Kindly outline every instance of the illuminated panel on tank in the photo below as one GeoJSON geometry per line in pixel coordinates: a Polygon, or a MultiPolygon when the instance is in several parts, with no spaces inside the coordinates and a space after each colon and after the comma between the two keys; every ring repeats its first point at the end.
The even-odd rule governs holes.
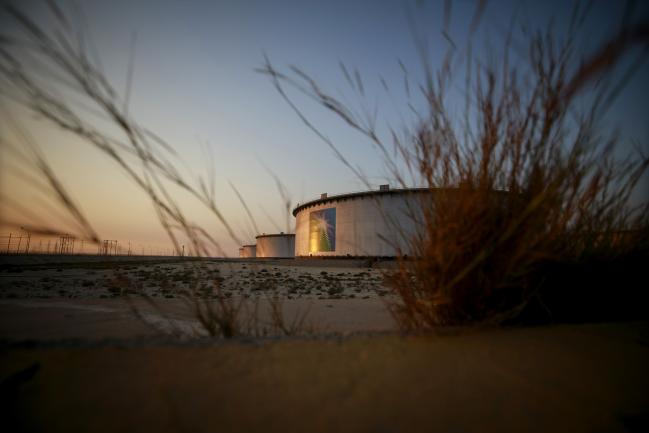
{"type": "Polygon", "coordinates": [[[330,252],[335,251],[336,225],[336,208],[327,208],[311,212],[309,218],[309,250],[311,253],[318,252],[330,252]]]}

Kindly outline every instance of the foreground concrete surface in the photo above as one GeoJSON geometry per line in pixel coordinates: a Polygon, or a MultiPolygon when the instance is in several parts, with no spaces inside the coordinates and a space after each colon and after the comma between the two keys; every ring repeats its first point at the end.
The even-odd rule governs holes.
{"type": "Polygon", "coordinates": [[[493,329],[445,331],[444,335],[402,336],[391,334],[359,335],[343,338],[293,339],[180,344],[167,342],[56,344],[51,342],[28,345],[5,342],[0,359],[3,420],[16,431],[82,431],[105,432],[125,431],[258,432],[334,432],[338,431],[385,432],[435,431],[446,432],[620,432],[649,431],[649,323],[621,324],[573,325],[519,329],[493,329]]]}

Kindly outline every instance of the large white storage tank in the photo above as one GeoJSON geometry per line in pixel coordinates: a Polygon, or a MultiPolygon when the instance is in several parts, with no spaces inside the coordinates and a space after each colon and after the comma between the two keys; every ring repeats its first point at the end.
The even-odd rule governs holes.
{"type": "Polygon", "coordinates": [[[256,256],[256,245],[243,245],[239,250],[239,257],[242,258],[255,258],[256,256]]]}
{"type": "Polygon", "coordinates": [[[430,190],[426,188],[391,189],[385,184],[378,190],[330,196],[322,194],[321,198],[298,205],[293,211],[296,221],[295,256],[317,256],[392,257],[397,255],[398,249],[407,254],[407,240],[421,224],[421,200],[430,199],[430,190]]]}
{"type": "Polygon", "coordinates": [[[286,234],[282,232],[278,234],[263,234],[256,237],[257,247],[257,257],[278,258],[285,258],[294,257],[295,253],[295,234],[286,234]]]}

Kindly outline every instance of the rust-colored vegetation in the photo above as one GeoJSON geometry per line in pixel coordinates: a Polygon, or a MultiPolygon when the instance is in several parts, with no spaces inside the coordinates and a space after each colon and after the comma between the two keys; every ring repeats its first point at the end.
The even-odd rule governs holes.
{"type": "MultiPolygon", "coordinates": [[[[281,73],[268,60],[261,71],[269,76],[278,91],[305,122],[363,182],[370,183],[329,139],[303,113],[289,95],[289,88],[306,94],[366,137],[384,158],[389,173],[403,188],[414,185],[428,187],[432,193],[409,213],[421,228],[415,234],[405,233],[397,270],[385,275],[393,294],[387,305],[403,330],[425,330],[439,326],[518,321],[594,320],[637,317],[643,313],[639,301],[645,298],[641,282],[646,280],[641,264],[649,258],[648,204],[630,200],[638,181],[647,173],[649,158],[639,150],[624,160],[614,158],[619,139],[604,129],[602,120],[624,84],[644,57],[649,41],[648,22],[624,26],[593,52],[586,55],[578,51],[577,37],[586,7],[577,3],[566,37],[559,37],[553,27],[515,37],[512,30],[506,37],[499,62],[472,58],[470,42],[463,59],[452,40],[447,53],[438,64],[429,60],[421,38],[416,37],[425,67],[425,78],[419,88],[427,109],[417,114],[419,121],[403,135],[392,129],[387,140],[382,139],[370,108],[360,112],[325,92],[310,76],[296,68],[281,73]],[[448,96],[459,77],[464,80],[465,105],[463,116],[455,116],[448,96]],[[623,75],[610,73],[634,47],[644,48],[623,75]]],[[[350,79],[350,87],[364,100],[363,85],[350,79]]],[[[406,90],[414,88],[405,73],[406,90]]]]}

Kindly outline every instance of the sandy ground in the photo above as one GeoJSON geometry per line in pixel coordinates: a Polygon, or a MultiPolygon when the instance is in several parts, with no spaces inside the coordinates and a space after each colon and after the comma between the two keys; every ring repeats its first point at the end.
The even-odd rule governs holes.
{"type": "Polygon", "coordinates": [[[445,329],[435,336],[400,336],[383,305],[388,297],[382,284],[381,271],[361,261],[268,261],[264,262],[222,261],[180,262],[176,259],[126,258],[110,262],[94,259],[13,256],[0,260],[0,414],[4,431],[57,431],[320,432],[345,431],[378,432],[438,431],[443,432],[649,432],[649,322],[489,329],[445,329]],[[217,281],[228,300],[262,305],[257,314],[261,323],[270,320],[263,303],[272,295],[281,299],[283,314],[289,319],[306,312],[314,334],[301,337],[242,337],[226,341],[201,337],[200,326],[182,298],[182,291],[217,281]],[[170,338],[169,333],[180,328],[186,339],[170,338]],[[152,307],[136,293],[145,293],[155,302],[152,307]]]}
{"type": "Polygon", "coordinates": [[[97,256],[4,256],[0,268],[0,340],[35,340],[128,338],[165,334],[178,331],[188,337],[206,335],[184,295],[189,291],[209,291],[211,302],[216,302],[216,296],[224,296],[235,305],[243,304],[241,316],[247,321],[254,315],[259,321],[257,333],[273,333],[268,299],[279,298],[286,323],[293,323],[305,316],[301,331],[320,334],[394,330],[395,326],[384,305],[387,290],[382,286],[383,276],[381,269],[361,267],[366,262],[337,260],[324,262],[285,260],[244,261],[238,260],[180,260],[176,258],[157,258],[117,257],[106,261],[97,256]],[[143,301],[142,294],[146,295],[156,306],[143,301]]]}
{"type": "Polygon", "coordinates": [[[119,297],[125,293],[143,293],[153,297],[172,299],[178,297],[183,290],[194,289],[198,290],[213,289],[216,282],[226,296],[254,297],[272,293],[276,293],[288,299],[337,299],[370,298],[388,293],[383,286],[383,275],[380,269],[356,267],[356,262],[324,262],[325,266],[311,260],[296,265],[294,261],[182,260],[163,259],[139,260],[125,257],[123,261],[102,262],[97,260],[97,256],[69,258],[65,261],[58,261],[56,256],[34,258],[32,262],[24,263],[29,257],[9,257],[0,258],[0,299],[30,298],[49,299],[102,298],[119,297]]]}
{"type": "MultiPolygon", "coordinates": [[[[141,302],[135,302],[142,317],[136,316],[132,310],[132,304],[121,299],[78,299],[68,300],[14,299],[0,300],[0,340],[15,341],[51,341],[73,339],[94,340],[133,338],[170,334],[177,328],[187,337],[206,335],[190,309],[183,301],[176,299],[165,300],[158,303],[161,311],[155,310],[141,302]]],[[[294,299],[281,302],[287,321],[300,318],[305,314],[304,332],[319,334],[347,334],[366,331],[396,331],[396,326],[380,299],[358,299],[306,300],[294,299]]],[[[259,312],[260,323],[267,324],[270,333],[271,323],[267,305],[261,300],[259,312]]]]}
{"type": "Polygon", "coordinates": [[[645,432],[649,422],[649,325],[644,324],[560,326],[539,328],[468,331],[442,336],[402,337],[386,335],[358,336],[339,339],[285,339],[280,341],[232,342],[221,344],[153,344],[13,347],[4,350],[0,361],[5,425],[10,422],[26,431],[89,431],[294,432],[399,432],[422,431],[459,432],[645,432]]]}

